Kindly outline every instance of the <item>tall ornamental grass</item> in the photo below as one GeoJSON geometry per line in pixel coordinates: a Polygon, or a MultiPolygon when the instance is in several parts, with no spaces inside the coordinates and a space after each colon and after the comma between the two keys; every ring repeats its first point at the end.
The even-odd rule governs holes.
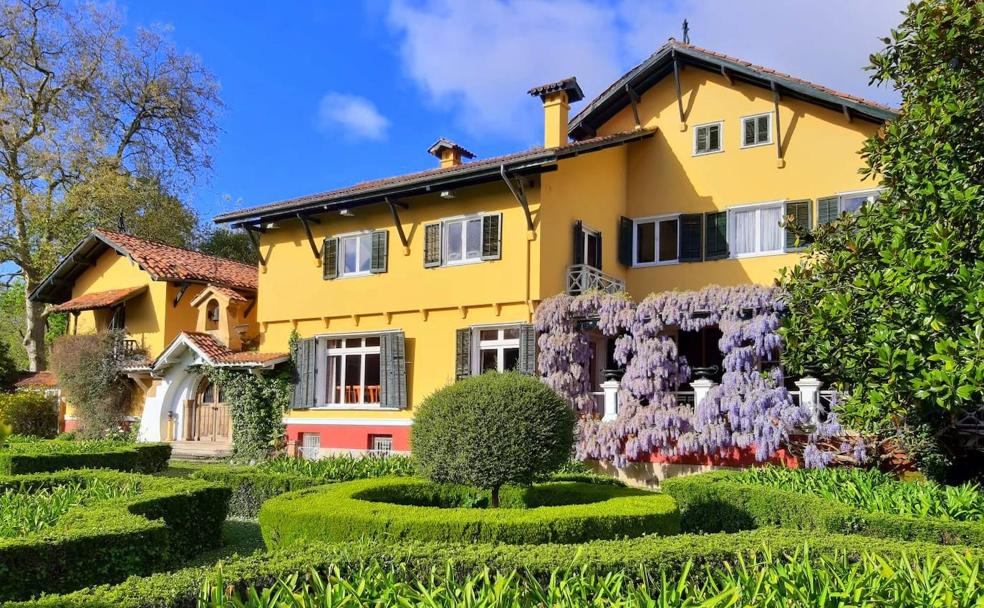
{"type": "Polygon", "coordinates": [[[99,479],[95,479],[86,484],[76,483],[41,489],[31,492],[20,492],[8,490],[0,495],[0,538],[14,538],[43,530],[55,524],[59,518],[73,508],[105,500],[138,494],[139,489],[136,483],[113,484],[99,479]]]}
{"type": "Polygon", "coordinates": [[[344,481],[389,476],[412,476],[414,471],[410,456],[394,455],[372,455],[352,456],[342,455],[325,457],[317,460],[305,460],[294,458],[279,458],[260,464],[258,468],[267,472],[288,473],[332,481],[344,481]]]}
{"type": "Polygon", "coordinates": [[[743,482],[759,484],[820,496],[872,512],[876,512],[963,521],[984,521],[984,491],[976,484],[966,484],[958,486],[947,486],[928,481],[922,482],[903,482],[879,471],[848,468],[838,468],[821,470],[789,469],[774,467],[746,470],[737,477],[743,482]]]}
{"type": "Polygon", "coordinates": [[[251,588],[240,594],[231,593],[219,574],[202,588],[198,605],[203,608],[309,608],[331,606],[519,607],[524,606],[579,607],[586,606],[668,608],[752,607],[761,608],[842,608],[858,606],[892,608],[919,606],[970,607],[984,604],[980,558],[952,555],[946,559],[901,557],[889,559],[866,553],[856,560],[844,554],[815,558],[804,548],[786,557],[762,550],[723,567],[696,567],[689,563],[677,578],[624,572],[596,574],[584,568],[556,571],[544,582],[521,572],[493,573],[487,569],[462,579],[453,577],[452,567],[419,580],[400,570],[372,564],[345,577],[336,569],[324,576],[317,572],[285,578],[268,588],[251,588]]]}

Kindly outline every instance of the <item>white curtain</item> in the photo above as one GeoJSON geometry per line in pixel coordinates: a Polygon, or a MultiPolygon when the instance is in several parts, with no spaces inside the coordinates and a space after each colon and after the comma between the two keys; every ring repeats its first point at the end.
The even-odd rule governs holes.
{"type": "Polygon", "coordinates": [[[756,242],[756,209],[749,209],[747,210],[736,210],[732,212],[732,229],[729,238],[733,254],[742,254],[753,253],[757,251],[756,242]]]}
{"type": "Polygon", "coordinates": [[[774,207],[766,207],[760,209],[761,230],[761,251],[765,252],[782,250],[784,246],[784,232],[781,226],[782,218],[782,206],[776,206],[774,207]]]}

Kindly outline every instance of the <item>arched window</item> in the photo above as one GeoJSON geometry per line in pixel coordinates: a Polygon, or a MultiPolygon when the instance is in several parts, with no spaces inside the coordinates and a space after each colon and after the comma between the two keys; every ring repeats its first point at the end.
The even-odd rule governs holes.
{"type": "Polygon", "coordinates": [[[219,326],[219,319],[220,315],[219,304],[217,300],[211,298],[206,306],[206,321],[205,330],[217,330],[219,326]]]}

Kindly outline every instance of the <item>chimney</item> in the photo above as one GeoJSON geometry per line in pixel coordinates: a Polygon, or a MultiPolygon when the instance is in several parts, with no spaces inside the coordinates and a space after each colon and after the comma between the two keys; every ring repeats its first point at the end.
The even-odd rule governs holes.
{"type": "Polygon", "coordinates": [[[466,149],[451,141],[445,138],[441,137],[428,149],[428,153],[439,159],[441,168],[447,168],[461,165],[463,158],[474,159],[474,154],[466,149]]]}
{"type": "Polygon", "coordinates": [[[528,93],[541,99],[544,110],[544,148],[554,148],[568,144],[569,104],[583,99],[583,93],[574,76],[559,81],[532,88],[528,93]]]}

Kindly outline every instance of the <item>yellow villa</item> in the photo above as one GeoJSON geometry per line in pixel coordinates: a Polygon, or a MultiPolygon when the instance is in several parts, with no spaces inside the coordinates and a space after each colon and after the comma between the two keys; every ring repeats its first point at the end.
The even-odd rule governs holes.
{"type": "Polygon", "coordinates": [[[543,102],[544,147],[496,158],[476,159],[462,146],[440,138],[429,150],[440,164],[432,170],[373,181],[218,216],[215,221],[249,230],[260,251],[258,318],[262,350],[283,350],[292,331],[298,332],[300,377],[292,409],[285,418],[289,439],[311,455],[327,450],[406,450],[414,404],[439,387],[470,374],[513,368],[533,374],[536,354],[531,318],[538,302],[559,292],[623,288],[638,299],[654,291],[698,288],[709,284],[772,283],[779,269],[798,259],[781,223],[788,214],[804,225],[827,221],[877,196],[876,185],[859,178],[861,143],[894,115],[889,108],[673,40],[569,118],[570,106],[583,100],[574,77],[530,90],[543,102]]]}
{"type": "MultiPolygon", "coordinates": [[[[215,222],[247,230],[262,259],[255,273],[255,291],[202,279],[175,305],[179,282],[159,286],[122,276],[97,283],[66,276],[44,301],[60,302],[96,291],[149,285],[149,291],[125,296],[151,300],[163,330],[149,338],[127,314],[126,330],[153,343],[154,369],[182,370],[198,356],[183,355],[187,338],[175,343],[179,331],[202,331],[209,301],[225,308],[231,300],[204,295],[208,285],[232,289],[251,303],[238,309],[256,344],[234,340],[234,332],[208,334],[229,353],[246,349],[262,368],[279,363],[293,333],[299,335],[296,385],[291,409],[284,417],[289,443],[307,457],[331,451],[407,451],[415,405],[435,390],[464,376],[506,368],[536,373],[536,334],[530,321],[540,301],[559,293],[625,290],[637,300],[652,292],[712,285],[772,284],[779,270],[799,259],[795,241],[784,227],[788,220],[809,228],[878,198],[877,184],[860,177],[862,143],[895,115],[890,108],[710,51],[672,40],[587,103],[574,77],[530,89],[529,93],[543,104],[543,146],[499,157],[479,158],[463,146],[441,137],[427,151],[437,158],[433,168],[219,215],[215,222]],[[171,326],[164,316],[180,314],[187,320],[171,326]]],[[[184,420],[188,400],[202,402],[191,389],[157,400],[145,399],[140,433],[147,439],[189,438],[174,431],[175,420],[184,420]]]]}

